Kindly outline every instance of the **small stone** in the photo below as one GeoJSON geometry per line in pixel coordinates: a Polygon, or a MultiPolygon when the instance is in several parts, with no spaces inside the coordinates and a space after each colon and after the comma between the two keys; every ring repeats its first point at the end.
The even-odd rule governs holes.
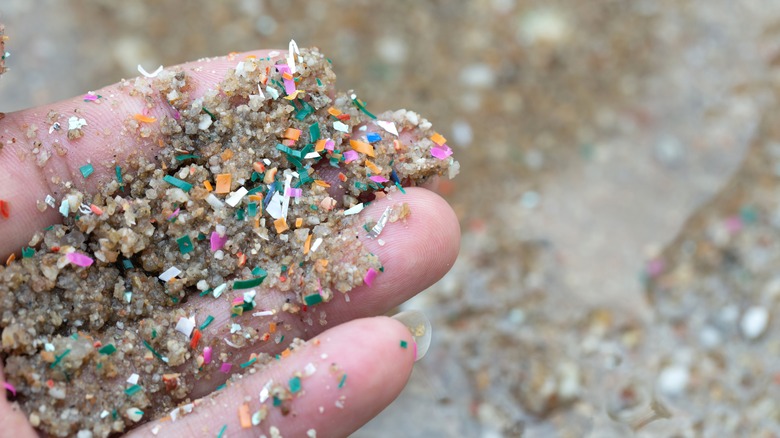
{"type": "Polygon", "coordinates": [[[752,340],[757,338],[762,335],[768,326],[769,318],[769,313],[766,308],[758,306],[754,306],[745,311],[740,322],[740,328],[744,336],[748,339],[752,340]]]}
{"type": "Polygon", "coordinates": [[[663,369],[658,378],[657,383],[659,391],[668,396],[674,396],[682,394],[688,384],[690,377],[689,371],[686,367],[678,365],[672,365],[663,369]]]}

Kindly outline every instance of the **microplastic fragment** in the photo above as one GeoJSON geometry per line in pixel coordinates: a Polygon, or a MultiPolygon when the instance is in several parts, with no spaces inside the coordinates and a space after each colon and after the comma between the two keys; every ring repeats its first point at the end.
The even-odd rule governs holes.
{"type": "Polygon", "coordinates": [[[386,225],[389,219],[390,214],[392,210],[390,206],[385,208],[385,209],[375,225],[370,231],[368,235],[372,238],[375,238],[379,236],[386,225]]]}
{"type": "Polygon", "coordinates": [[[81,128],[88,125],[84,118],[79,118],[75,116],[73,116],[68,119],[69,129],[70,130],[76,130],[81,128]]]}
{"type": "Polygon", "coordinates": [[[192,188],[192,184],[186,182],[182,180],[169,175],[163,176],[163,180],[174,186],[179,188],[188,193],[192,188]]]}
{"type": "Polygon", "coordinates": [[[317,238],[311,246],[310,252],[315,252],[319,247],[323,241],[324,240],[320,237],[321,238],[317,238]]]}
{"type": "Polygon", "coordinates": [[[300,52],[296,42],[291,39],[288,46],[287,63],[292,74],[296,73],[295,56],[296,54],[300,56],[300,52]]]}
{"type": "Polygon", "coordinates": [[[373,283],[374,280],[378,274],[378,273],[375,269],[371,268],[369,268],[366,273],[364,277],[364,282],[367,286],[371,287],[373,283]]]}
{"type": "Polygon", "coordinates": [[[49,207],[54,208],[55,206],[55,198],[54,198],[50,195],[47,194],[45,199],[44,201],[49,207]]]}
{"type": "Polygon", "coordinates": [[[445,145],[443,144],[446,143],[446,138],[442,136],[442,135],[438,133],[434,133],[434,135],[430,137],[431,140],[439,146],[445,145]]]}
{"type": "Polygon", "coordinates": [[[265,403],[263,402],[267,401],[270,396],[270,390],[273,384],[273,380],[271,379],[264,385],[259,394],[259,399],[260,403],[265,403]]]}
{"type": "Polygon", "coordinates": [[[223,248],[228,239],[228,236],[220,236],[218,232],[215,231],[210,234],[210,250],[213,252],[223,248]]]}
{"type": "Polygon", "coordinates": [[[215,193],[220,194],[225,194],[230,192],[232,178],[232,174],[226,173],[228,174],[217,174],[215,178],[216,182],[215,193]]]}
{"type": "Polygon", "coordinates": [[[230,372],[232,368],[232,363],[228,362],[226,362],[222,364],[219,371],[226,374],[230,372]]]}
{"type": "Polygon", "coordinates": [[[389,133],[394,134],[392,135],[398,136],[399,134],[397,130],[396,126],[393,122],[376,120],[375,123],[389,133]]]}
{"type": "Polygon", "coordinates": [[[249,289],[255,287],[260,286],[265,278],[266,277],[257,277],[252,279],[244,280],[238,280],[234,281],[233,286],[233,290],[244,289],[249,289]]]}
{"type": "Polygon", "coordinates": [[[204,321],[199,327],[199,330],[203,331],[206,328],[213,322],[215,318],[211,315],[208,315],[204,321]]]}
{"type": "Polygon", "coordinates": [[[212,348],[210,347],[205,347],[203,352],[204,362],[205,364],[209,364],[211,362],[212,356],[212,348]]]}
{"type": "Polygon", "coordinates": [[[138,64],[137,69],[142,75],[148,78],[155,78],[159,73],[163,71],[164,68],[161,64],[154,72],[150,73],[149,73],[145,70],[141,64],[138,64]]]}
{"type": "Polygon", "coordinates": [[[215,298],[219,298],[222,294],[227,288],[227,283],[223,283],[215,288],[213,292],[214,299],[215,298]]]}
{"type": "Polygon", "coordinates": [[[144,414],[144,412],[137,408],[133,407],[126,409],[126,411],[127,417],[131,420],[135,422],[136,422],[140,421],[144,414]]]}
{"type": "Polygon", "coordinates": [[[266,91],[270,96],[271,94],[272,99],[276,100],[279,96],[280,94],[278,90],[274,87],[270,85],[267,85],[266,87],[266,91]]]}
{"type": "Polygon", "coordinates": [[[440,147],[432,147],[430,152],[432,156],[441,160],[445,159],[452,155],[453,151],[446,144],[440,147]]]}
{"type": "Polygon", "coordinates": [[[339,121],[335,121],[333,124],[334,129],[341,132],[348,133],[349,133],[349,127],[345,124],[339,121]]]}
{"type": "Polygon", "coordinates": [[[386,178],[380,175],[375,175],[368,178],[370,179],[370,180],[377,183],[385,183],[390,181],[386,178]]]}
{"type": "Polygon", "coordinates": [[[223,208],[224,207],[224,203],[220,200],[212,193],[210,193],[206,198],[206,202],[215,210],[219,210],[223,208]]]}
{"type": "Polygon", "coordinates": [[[3,387],[10,392],[15,396],[17,395],[16,388],[11,384],[7,382],[3,382],[3,387]]]}
{"type": "Polygon", "coordinates": [[[137,373],[133,373],[126,381],[128,383],[132,385],[134,385],[138,383],[140,377],[137,373]]]}
{"type": "Polygon", "coordinates": [[[178,245],[179,250],[181,254],[186,254],[194,250],[194,246],[189,236],[185,235],[176,240],[178,245]]]}
{"type": "Polygon", "coordinates": [[[344,215],[352,215],[360,213],[363,209],[364,207],[364,203],[360,203],[344,211],[344,215]]]}
{"type": "Polygon", "coordinates": [[[85,179],[87,178],[94,173],[94,169],[93,164],[89,163],[85,165],[80,167],[80,171],[82,175],[85,179]]]}
{"type": "Polygon", "coordinates": [[[98,351],[100,354],[109,355],[113,354],[116,350],[116,347],[112,344],[107,344],[99,349],[98,351]]]}
{"type": "Polygon", "coordinates": [[[400,346],[405,349],[409,346],[408,345],[407,341],[403,340],[400,341],[400,346]]]}
{"type": "Polygon", "coordinates": [[[371,143],[375,143],[376,142],[381,141],[381,136],[378,134],[373,132],[367,134],[366,137],[367,142],[371,143]]]}
{"type": "Polygon", "coordinates": [[[188,317],[190,318],[180,317],[175,327],[175,330],[183,334],[188,338],[189,338],[192,332],[195,327],[195,321],[194,316],[188,317]]]}
{"type": "Polygon", "coordinates": [[[66,257],[72,264],[83,267],[88,267],[95,263],[93,259],[83,254],[74,252],[66,254],[66,257]]]}
{"type": "Polygon", "coordinates": [[[304,298],[305,305],[312,306],[319,304],[323,302],[323,297],[319,294],[314,294],[306,296],[304,298]]]}
{"type": "Polygon", "coordinates": [[[338,388],[341,389],[345,384],[347,378],[347,374],[345,373],[340,380],[339,385],[338,383],[338,388]]]}
{"type": "Polygon", "coordinates": [[[223,437],[228,426],[226,423],[225,425],[223,425],[219,432],[217,436],[217,438],[221,438],[223,437]]]}
{"type": "Polygon", "coordinates": [[[358,159],[359,159],[359,154],[354,150],[349,150],[345,151],[343,155],[344,155],[345,163],[347,164],[358,159]]]}
{"type": "Polygon", "coordinates": [[[371,157],[375,157],[375,153],[374,148],[371,144],[361,141],[357,140],[350,140],[350,146],[358,152],[362,153],[371,157]]]}
{"type": "Polygon", "coordinates": [[[299,392],[301,389],[301,381],[300,377],[296,376],[294,376],[289,380],[289,384],[290,392],[294,394],[295,393],[299,392]]]}
{"type": "Polygon", "coordinates": [[[125,388],[125,393],[127,396],[131,396],[135,394],[141,390],[143,388],[139,385],[135,384],[126,389],[125,388]]]}
{"type": "Polygon", "coordinates": [[[236,207],[241,200],[248,192],[246,188],[242,186],[226,198],[225,202],[232,207],[236,207]]]}
{"type": "Polygon", "coordinates": [[[179,275],[182,271],[178,268],[176,266],[172,266],[164,272],[158,276],[159,279],[165,282],[169,281],[173,278],[179,275]]]}

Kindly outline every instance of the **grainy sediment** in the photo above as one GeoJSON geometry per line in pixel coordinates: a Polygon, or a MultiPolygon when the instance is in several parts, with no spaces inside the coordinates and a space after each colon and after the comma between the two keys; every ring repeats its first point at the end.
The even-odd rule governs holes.
{"type": "MultiPolygon", "coordinates": [[[[185,302],[198,295],[214,299],[214,306],[230,307],[234,313],[257,312],[264,328],[283,312],[311,319],[314,307],[381,274],[382,262],[363,247],[358,237],[371,231],[374,223],[362,224],[356,211],[376,197],[445,173],[453,177],[459,168],[443,138],[435,134],[428,121],[405,109],[373,116],[353,93],[336,93],[330,62],[314,48],[296,56],[296,71],[285,80],[277,66],[288,64],[284,57],[236,60],[236,67],[217,88],[193,99],[191,79],[185,71],[170,70],[124,83],[126,92],[166,108],[168,115],[159,119],[128,113],[125,126],[143,138],[159,134],[164,146],[152,160],[141,158],[117,168],[117,177],[102,184],[99,193],[89,194],[73,189],[41,206],[61,210],[65,220],[33,236],[24,257],[0,269],[0,322],[6,379],[18,389],[18,399],[34,427],[59,437],[90,430],[97,437],[119,432],[193,402],[189,396],[195,382],[231,362],[234,352],[225,343],[241,346],[284,342],[255,325],[227,335],[228,341],[207,336],[209,331],[223,329],[229,324],[202,327],[203,341],[195,341],[185,302]],[[272,290],[281,297],[274,308],[255,309],[258,301],[272,290]],[[172,268],[182,271],[169,279],[164,273],[172,268]]],[[[271,356],[259,353],[247,367],[232,366],[232,373],[262,367],[271,356]]],[[[404,204],[395,206],[390,221],[410,213],[404,204]]],[[[82,128],[70,126],[68,138],[78,142],[82,128]]],[[[206,321],[193,321],[196,329],[206,321]]]]}

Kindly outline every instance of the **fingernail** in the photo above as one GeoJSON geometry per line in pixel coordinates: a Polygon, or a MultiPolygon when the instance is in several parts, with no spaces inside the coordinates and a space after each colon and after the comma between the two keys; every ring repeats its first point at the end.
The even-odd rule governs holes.
{"type": "Polygon", "coordinates": [[[424,357],[428,350],[431,342],[431,335],[432,327],[430,321],[421,311],[415,310],[407,310],[394,315],[392,318],[397,320],[406,326],[409,330],[414,340],[416,349],[416,354],[415,361],[418,361],[424,357]]]}

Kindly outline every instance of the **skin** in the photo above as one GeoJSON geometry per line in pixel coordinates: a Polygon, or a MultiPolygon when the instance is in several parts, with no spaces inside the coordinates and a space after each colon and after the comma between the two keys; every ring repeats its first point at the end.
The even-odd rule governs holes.
{"type": "MultiPolygon", "coordinates": [[[[406,195],[394,194],[392,198],[374,202],[362,214],[376,219],[388,204],[407,202],[413,212],[405,223],[390,224],[383,232],[384,245],[380,246],[376,240],[365,240],[365,245],[382,260],[385,270],[370,288],[363,286],[350,292],[350,303],[339,297],[324,305],[328,315],[327,330],[315,323],[313,328],[298,322],[288,335],[308,339],[306,346],[259,372],[247,376],[200,404],[193,413],[174,423],[167,421],[149,422],[126,435],[147,436],[155,428],[159,436],[214,436],[225,423],[229,436],[257,436],[276,426],[284,436],[304,436],[309,429],[316,429],[317,436],[346,437],[379,413],[396,398],[408,380],[414,361],[414,346],[408,329],[393,319],[380,316],[434,283],[450,269],[458,253],[460,230],[456,216],[447,203],[435,193],[421,188],[409,188],[406,195]],[[283,383],[310,363],[314,364],[318,371],[303,380],[302,395],[293,401],[290,415],[282,416],[278,408],[269,410],[269,417],[258,427],[242,429],[236,412],[247,396],[252,398],[252,413],[258,408],[257,395],[269,378],[283,383]],[[339,378],[345,372],[349,382],[338,389],[339,378]],[[400,346],[401,340],[408,342],[407,349],[400,346]],[[329,367],[334,363],[338,365],[337,373],[329,367]],[[343,408],[334,403],[342,397],[343,408]]],[[[81,190],[94,191],[101,180],[112,177],[114,163],[122,163],[134,154],[153,156],[157,146],[155,138],[145,139],[123,130],[128,115],[139,113],[162,116],[160,105],[148,106],[140,98],[129,96],[119,83],[95,91],[106,98],[101,104],[85,102],[79,97],[42,107],[6,114],[0,124],[0,198],[10,203],[10,218],[0,218],[0,255],[2,259],[26,245],[34,232],[59,221],[60,217],[54,209],[39,212],[35,204],[47,195],[60,193],[56,181],[73,181],[81,190]],[[38,128],[38,139],[45,142],[57,137],[68,150],[65,156],[53,155],[42,169],[31,156],[19,158],[33,147],[25,134],[32,124],[38,128]],[[69,141],[66,136],[68,116],[84,117],[89,123],[81,139],[69,141]],[[48,135],[47,113],[52,110],[60,112],[63,129],[55,136],[48,135]],[[78,170],[88,159],[95,164],[95,174],[85,181],[78,170]]],[[[226,71],[246,55],[267,56],[267,50],[178,65],[193,77],[195,86],[192,95],[197,96],[220,82],[226,71]]],[[[0,397],[0,437],[11,436],[18,438],[39,436],[28,423],[26,415],[11,401],[0,397]]],[[[196,396],[206,396],[225,380],[224,375],[216,375],[196,389],[196,396]]],[[[197,314],[205,301],[187,303],[197,314]]],[[[230,317],[226,314],[215,314],[218,322],[230,317]]],[[[271,345],[267,352],[278,353],[271,345]]]]}

